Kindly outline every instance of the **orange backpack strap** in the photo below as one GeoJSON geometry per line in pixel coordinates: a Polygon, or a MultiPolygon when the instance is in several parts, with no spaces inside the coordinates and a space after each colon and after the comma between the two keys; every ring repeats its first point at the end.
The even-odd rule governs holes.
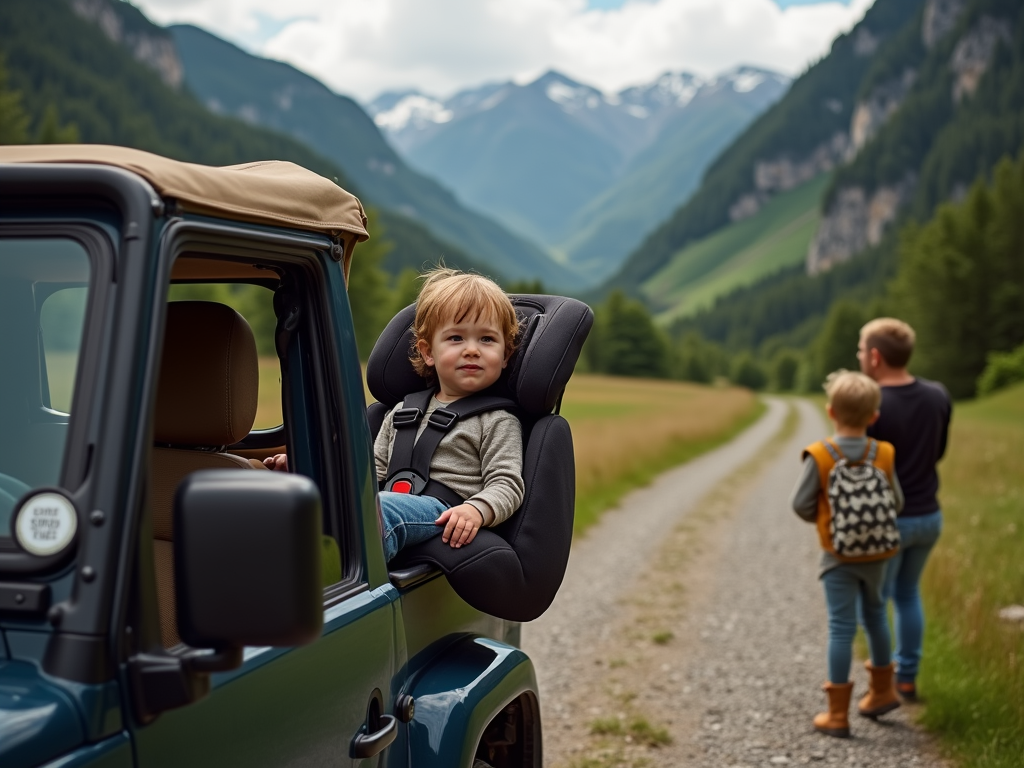
{"type": "Polygon", "coordinates": [[[835,460],[824,441],[819,441],[806,447],[803,452],[802,457],[811,456],[815,462],[819,473],[820,487],[824,490],[828,488],[828,481],[829,473],[835,464],[835,460]]]}
{"type": "Polygon", "coordinates": [[[834,553],[829,527],[830,521],[830,510],[827,494],[829,474],[837,462],[824,441],[819,441],[805,448],[803,452],[804,458],[811,456],[816,463],[819,475],[819,481],[818,510],[816,520],[816,526],[819,537],[819,543],[824,550],[834,553]]]}

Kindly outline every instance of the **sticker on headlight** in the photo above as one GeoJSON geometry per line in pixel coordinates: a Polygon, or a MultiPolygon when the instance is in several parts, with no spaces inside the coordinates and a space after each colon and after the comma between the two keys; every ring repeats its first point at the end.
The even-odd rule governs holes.
{"type": "Polygon", "coordinates": [[[69,500],[60,494],[49,492],[41,492],[27,499],[18,510],[14,526],[14,533],[17,541],[22,548],[33,555],[42,556],[51,556],[60,552],[70,545],[74,539],[77,528],[77,515],[74,507],[69,500]]]}

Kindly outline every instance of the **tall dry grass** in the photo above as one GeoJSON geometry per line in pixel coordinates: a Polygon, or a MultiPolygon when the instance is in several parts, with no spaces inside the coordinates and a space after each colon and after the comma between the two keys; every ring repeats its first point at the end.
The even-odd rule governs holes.
{"type": "Polygon", "coordinates": [[[941,735],[964,766],[991,768],[1016,768],[1024,764],[1024,625],[999,619],[1000,608],[1024,604],[1024,389],[1022,385],[987,399],[955,408],[948,455],[940,467],[942,484],[940,495],[944,518],[944,532],[929,562],[923,581],[927,626],[920,687],[927,700],[923,721],[941,735]]]}
{"type": "Polygon", "coordinates": [[[578,374],[569,382],[561,411],[572,427],[576,465],[577,489],[576,530],[581,531],[596,521],[601,511],[612,505],[629,489],[648,483],[658,472],[695,456],[726,440],[753,420],[760,412],[759,402],[750,390],[701,386],[687,383],[578,374]]]}

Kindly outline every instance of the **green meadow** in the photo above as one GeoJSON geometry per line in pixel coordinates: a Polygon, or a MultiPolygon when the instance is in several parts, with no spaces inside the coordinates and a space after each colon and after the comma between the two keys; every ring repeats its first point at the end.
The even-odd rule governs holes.
{"type": "Polygon", "coordinates": [[[598,520],[603,511],[613,506],[630,490],[647,484],[659,473],[693,458],[723,443],[754,421],[764,411],[763,403],[749,390],[736,387],[714,387],[674,381],[577,374],[569,381],[561,411],[572,428],[576,463],[577,495],[574,528],[578,535],[598,520]]]}
{"type": "Polygon", "coordinates": [[[927,623],[924,657],[918,688],[926,702],[922,722],[941,736],[945,745],[963,768],[1019,768],[1024,762],[1024,622],[1000,619],[1000,609],[1024,603],[1024,387],[1018,385],[987,398],[955,406],[948,454],[940,466],[944,531],[926,570],[923,583],[927,623]]]}
{"type": "Polygon", "coordinates": [[[819,220],[820,197],[828,181],[828,175],[822,175],[815,179],[773,198],[755,215],[719,230],[715,234],[691,244],[676,253],[668,263],[640,286],[645,298],[654,306],[671,307],[657,315],[658,322],[666,323],[676,318],[690,315],[712,304],[716,298],[736,288],[748,285],[782,268],[803,262],[819,220]]]}

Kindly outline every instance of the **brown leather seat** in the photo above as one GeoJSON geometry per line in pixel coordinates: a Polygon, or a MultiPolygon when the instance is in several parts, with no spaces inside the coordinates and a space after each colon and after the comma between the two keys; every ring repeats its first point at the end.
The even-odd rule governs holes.
{"type": "Polygon", "coordinates": [[[260,462],[225,453],[224,447],[241,441],[251,430],[256,415],[258,391],[258,358],[253,334],[246,320],[225,304],[191,301],[169,303],[154,421],[154,444],[150,477],[150,498],[154,529],[154,549],[161,633],[165,648],[178,644],[174,589],[172,512],[174,495],[181,480],[191,472],[203,469],[265,469],[260,462]]]}

